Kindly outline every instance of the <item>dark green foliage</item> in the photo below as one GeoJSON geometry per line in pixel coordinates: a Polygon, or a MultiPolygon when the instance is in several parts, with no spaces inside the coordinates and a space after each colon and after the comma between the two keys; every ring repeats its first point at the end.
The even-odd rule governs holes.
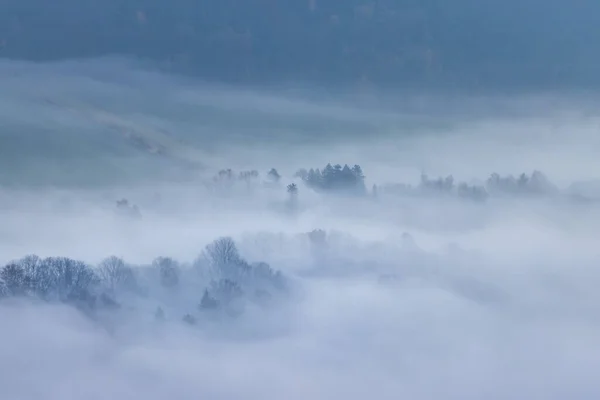
{"type": "Polygon", "coordinates": [[[308,187],[319,191],[335,193],[357,194],[362,195],[366,193],[365,182],[364,184],[365,177],[361,168],[358,164],[351,168],[346,163],[343,167],[339,164],[333,165],[327,164],[321,173],[320,169],[300,170],[296,175],[302,178],[308,187]]]}

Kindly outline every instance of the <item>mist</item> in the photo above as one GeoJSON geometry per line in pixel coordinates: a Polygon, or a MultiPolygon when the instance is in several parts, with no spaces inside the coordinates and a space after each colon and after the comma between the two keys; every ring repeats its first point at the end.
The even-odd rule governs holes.
{"type": "Polygon", "coordinates": [[[124,57],[51,62],[0,61],[0,289],[0,387],[9,399],[198,399],[362,399],[368,396],[383,399],[596,399],[600,394],[595,372],[600,365],[598,245],[600,209],[597,97],[589,93],[553,90],[499,95],[442,95],[326,89],[307,85],[234,85],[163,73],[147,63],[124,57]]]}

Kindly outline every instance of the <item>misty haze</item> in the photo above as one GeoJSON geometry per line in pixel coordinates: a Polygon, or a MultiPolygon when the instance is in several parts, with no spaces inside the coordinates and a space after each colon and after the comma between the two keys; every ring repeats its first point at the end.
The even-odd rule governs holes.
{"type": "Polygon", "coordinates": [[[362,0],[78,1],[2,0],[0,8],[0,398],[9,400],[142,399],[383,399],[507,399],[599,399],[600,356],[600,148],[599,76],[600,3],[589,1],[362,0]]]}

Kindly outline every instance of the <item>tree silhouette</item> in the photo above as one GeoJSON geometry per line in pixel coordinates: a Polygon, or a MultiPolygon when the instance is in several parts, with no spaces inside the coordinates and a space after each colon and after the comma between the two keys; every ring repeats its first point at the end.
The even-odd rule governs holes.
{"type": "Polygon", "coordinates": [[[280,181],[281,177],[277,170],[274,168],[270,168],[272,169],[268,172],[267,176],[272,182],[277,183],[280,181]]]}
{"type": "Polygon", "coordinates": [[[292,196],[293,196],[297,195],[298,191],[297,185],[294,183],[287,185],[287,192],[292,196]]]}
{"type": "Polygon", "coordinates": [[[12,263],[5,266],[0,272],[0,278],[2,281],[5,289],[10,295],[14,296],[25,295],[28,285],[27,277],[24,270],[19,264],[12,263]]]}
{"type": "Polygon", "coordinates": [[[250,267],[240,256],[234,241],[229,237],[223,237],[214,241],[205,247],[203,254],[208,263],[210,275],[216,279],[224,278],[239,281],[244,279],[248,274],[250,267]]]}
{"type": "Polygon", "coordinates": [[[133,269],[125,264],[123,260],[115,256],[110,256],[102,261],[98,267],[98,275],[106,287],[113,293],[116,291],[127,288],[131,288],[135,286],[135,281],[136,281],[133,269]]]}
{"type": "Polygon", "coordinates": [[[153,267],[158,270],[160,282],[163,287],[168,288],[175,288],[179,283],[179,266],[177,262],[171,258],[167,257],[157,257],[153,262],[153,267]]]}

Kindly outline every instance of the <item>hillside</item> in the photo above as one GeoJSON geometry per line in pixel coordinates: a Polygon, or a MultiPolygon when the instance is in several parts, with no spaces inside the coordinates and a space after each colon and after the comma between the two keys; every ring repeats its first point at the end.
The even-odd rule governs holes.
{"type": "Polygon", "coordinates": [[[597,68],[600,63],[600,55],[595,49],[600,37],[599,2],[591,0],[511,0],[505,1],[449,0],[226,0],[207,2],[192,0],[109,0],[101,2],[90,0],[4,0],[0,17],[0,57],[38,61],[111,55],[132,55],[156,61],[165,69],[227,82],[262,83],[298,81],[330,85],[362,85],[443,88],[493,89],[576,86],[588,88],[599,83],[597,68]]]}

